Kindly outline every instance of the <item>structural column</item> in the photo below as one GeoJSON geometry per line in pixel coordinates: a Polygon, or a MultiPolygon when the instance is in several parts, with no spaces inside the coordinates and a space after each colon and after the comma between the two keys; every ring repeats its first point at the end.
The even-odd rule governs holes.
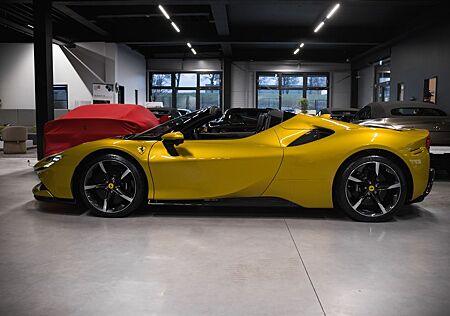
{"type": "Polygon", "coordinates": [[[223,109],[224,111],[230,108],[231,106],[231,68],[232,63],[230,58],[224,58],[223,65],[223,93],[224,95],[223,100],[224,104],[223,105],[223,109]]]}
{"type": "Polygon", "coordinates": [[[44,124],[48,121],[54,119],[53,84],[52,44],[52,27],[51,12],[52,4],[50,0],[33,0],[34,16],[34,62],[35,84],[36,127],[38,155],[38,159],[42,159],[44,154],[44,124]]]}
{"type": "Polygon", "coordinates": [[[358,73],[357,71],[352,69],[351,72],[351,107],[356,108],[358,107],[358,73]]]}

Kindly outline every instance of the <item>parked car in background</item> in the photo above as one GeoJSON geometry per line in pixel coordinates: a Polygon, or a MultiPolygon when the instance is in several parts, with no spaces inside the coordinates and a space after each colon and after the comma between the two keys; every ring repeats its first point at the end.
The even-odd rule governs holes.
{"type": "Polygon", "coordinates": [[[169,107],[147,107],[147,109],[153,113],[159,120],[160,123],[163,123],[172,119],[182,116],[182,115],[178,109],[169,107]]]}
{"type": "Polygon", "coordinates": [[[369,126],[383,127],[384,126],[397,129],[405,128],[406,129],[427,129],[430,133],[430,139],[431,143],[430,152],[432,155],[432,165],[437,168],[450,170],[450,116],[440,106],[429,103],[406,101],[395,101],[391,102],[377,102],[371,103],[362,108],[355,116],[352,122],[358,124],[369,126]]]}
{"type": "Polygon", "coordinates": [[[159,125],[158,119],[149,111],[143,106],[132,104],[93,104],[80,106],[70,111],[57,119],[50,121],[45,124],[44,133],[45,144],[44,153],[45,156],[61,152],[75,146],[83,143],[106,138],[131,134],[138,133],[159,125]]]}
{"type": "Polygon", "coordinates": [[[347,122],[351,122],[352,121],[354,116],[359,110],[360,109],[352,108],[325,108],[320,110],[316,115],[321,116],[325,114],[330,114],[330,118],[333,119],[347,122]]]}
{"type": "Polygon", "coordinates": [[[178,111],[181,115],[185,115],[191,113],[192,111],[188,109],[177,109],[178,111]]]}

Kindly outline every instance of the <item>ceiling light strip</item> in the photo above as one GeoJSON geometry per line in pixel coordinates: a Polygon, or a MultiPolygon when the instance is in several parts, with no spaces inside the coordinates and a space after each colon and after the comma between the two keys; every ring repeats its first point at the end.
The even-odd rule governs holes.
{"type": "Polygon", "coordinates": [[[324,26],[325,22],[323,21],[321,22],[320,23],[314,30],[314,33],[316,33],[324,26]]]}
{"type": "Polygon", "coordinates": [[[176,23],[172,21],[171,23],[172,27],[176,30],[175,31],[179,33],[180,31],[180,30],[176,24],[174,24],[176,23]]]}
{"type": "Polygon", "coordinates": [[[170,20],[170,16],[169,15],[166,11],[162,5],[158,5],[159,10],[161,11],[166,18],[166,19],[170,20]]]}
{"type": "Polygon", "coordinates": [[[327,13],[326,19],[330,19],[339,8],[340,7],[340,3],[337,3],[328,14],[327,13]]]}

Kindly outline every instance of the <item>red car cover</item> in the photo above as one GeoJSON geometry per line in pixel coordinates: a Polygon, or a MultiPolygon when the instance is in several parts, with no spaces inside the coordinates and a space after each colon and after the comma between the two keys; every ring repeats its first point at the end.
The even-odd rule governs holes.
{"type": "Polygon", "coordinates": [[[142,106],[131,104],[92,104],[78,107],[57,119],[46,123],[44,130],[45,156],[60,152],[85,142],[122,135],[142,132],[159,124],[159,120],[149,110],[142,106]]]}

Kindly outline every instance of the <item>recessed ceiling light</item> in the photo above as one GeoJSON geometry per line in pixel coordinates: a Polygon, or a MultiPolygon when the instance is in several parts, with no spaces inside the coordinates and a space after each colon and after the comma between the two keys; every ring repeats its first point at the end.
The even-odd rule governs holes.
{"type": "Polygon", "coordinates": [[[197,54],[197,53],[194,48],[191,48],[192,53],[195,55],[197,54]]]}
{"type": "Polygon", "coordinates": [[[333,8],[328,14],[326,17],[328,19],[330,19],[339,8],[340,7],[340,3],[337,3],[333,8]]]}
{"type": "Polygon", "coordinates": [[[293,53],[294,55],[298,54],[298,53],[300,50],[300,48],[297,48],[293,53]]]}
{"type": "Polygon", "coordinates": [[[192,46],[188,41],[187,46],[190,48],[192,48],[192,46]]]}
{"type": "Polygon", "coordinates": [[[172,27],[177,31],[175,32],[180,32],[180,30],[177,25],[173,22],[171,22],[172,27]]]}
{"type": "Polygon", "coordinates": [[[301,43],[299,47],[302,48],[304,47],[304,43],[301,43]]]}
{"type": "Polygon", "coordinates": [[[163,14],[166,18],[167,19],[169,20],[170,18],[169,14],[166,12],[162,5],[158,5],[158,7],[163,14]]]}
{"type": "Polygon", "coordinates": [[[314,33],[316,33],[322,28],[325,23],[323,20],[314,30],[314,33]]]}

